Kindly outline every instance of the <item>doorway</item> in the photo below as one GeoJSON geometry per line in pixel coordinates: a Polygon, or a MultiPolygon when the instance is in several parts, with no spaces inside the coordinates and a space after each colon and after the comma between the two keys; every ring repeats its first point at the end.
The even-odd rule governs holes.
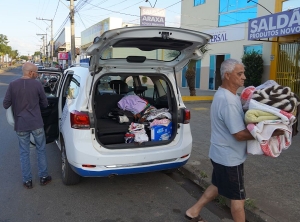
{"type": "Polygon", "coordinates": [[[216,58],[216,64],[215,79],[214,89],[217,90],[222,83],[221,74],[220,67],[221,69],[221,64],[225,59],[225,55],[217,55],[216,58]]]}
{"type": "Polygon", "coordinates": [[[211,55],[210,58],[210,62],[209,81],[209,89],[213,90],[217,90],[222,83],[221,76],[220,68],[223,61],[230,58],[230,54],[223,54],[219,55],[211,55]]]}

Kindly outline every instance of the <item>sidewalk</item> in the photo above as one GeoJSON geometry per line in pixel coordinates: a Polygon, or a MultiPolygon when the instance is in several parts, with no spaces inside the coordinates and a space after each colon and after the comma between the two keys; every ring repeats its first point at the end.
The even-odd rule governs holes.
{"type": "Polygon", "coordinates": [[[22,65],[18,64],[14,64],[16,65],[13,65],[5,67],[0,68],[0,74],[10,70],[11,69],[15,68],[22,65]]]}
{"type": "MultiPolygon", "coordinates": [[[[286,150],[282,151],[281,155],[277,158],[255,155],[248,155],[245,165],[245,184],[247,196],[247,200],[245,205],[246,211],[246,219],[250,222],[261,222],[263,221],[274,222],[278,221],[283,222],[290,222],[299,221],[300,215],[300,181],[299,161],[300,151],[299,147],[300,141],[300,134],[292,138],[294,143],[286,150]]],[[[179,169],[184,175],[204,189],[211,184],[211,180],[212,166],[208,157],[208,153],[210,142],[210,122],[209,111],[212,99],[215,91],[201,90],[197,90],[196,97],[190,98],[188,88],[180,88],[183,100],[189,102],[185,104],[191,111],[194,118],[191,124],[191,128],[193,135],[193,148],[191,156],[187,164],[179,169]],[[195,101],[190,104],[189,101],[195,101]]],[[[230,202],[226,200],[228,207],[230,202]]]]}
{"type": "Polygon", "coordinates": [[[216,91],[214,90],[206,90],[196,89],[196,96],[190,96],[189,88],[187,87],[184,88],[180,87],[179,87],[182,98],[184,102],[202,101],[207,101],[209,102],[213,100],[213,96],[216,91]]]}

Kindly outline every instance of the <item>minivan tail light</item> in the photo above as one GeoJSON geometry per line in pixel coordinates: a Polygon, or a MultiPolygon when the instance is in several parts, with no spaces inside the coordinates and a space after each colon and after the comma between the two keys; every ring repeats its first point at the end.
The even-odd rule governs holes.
{"type": "Polygon", "coordinates": [[[182,123],[186,124],[190,123],[190,119],[191,115],[190,114],[190,110],[186,109],[184,109],[184,122],[182,123]]]}
{"type": "Polygon", "coordinates": [[[76,110],[75,110],[70,113],[71,128],[78,129],[89,129],[90,127],[90,123],[88,114],[84,112],[80,112],[76,110]]]}

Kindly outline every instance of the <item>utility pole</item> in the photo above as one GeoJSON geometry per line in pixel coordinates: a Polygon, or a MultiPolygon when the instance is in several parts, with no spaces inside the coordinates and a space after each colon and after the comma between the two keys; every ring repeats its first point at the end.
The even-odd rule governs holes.
{"type": "Polygon", "coordinates": [[[45,34],[35,34],[38,35],[43,35],[42,40],[43,38],[43,43],[45,58],[46,62],[48,62],[48,49],[47,44],[48,46],[47,39],[47,33],[45,34]],[[46,44],[44,44],[44,38],[46,35],[46,44]]]}
{"type": "Polygon", "coordinates": [[[53,63],[54,48],[53,33],[53,19],[49,19],[39,18],[35,18],[38,20],[44,20],[52,22],[51,23],[51,59],[53,63]]]}
{"type": "Polygon", "coordinates": [[[70,0],[70,15],[71,31],[71,64],[74,64],[75,62],[75,30],[74,23],[75,25],[74,13],[75,15],[74,10],[74,0],[70,0]]]}

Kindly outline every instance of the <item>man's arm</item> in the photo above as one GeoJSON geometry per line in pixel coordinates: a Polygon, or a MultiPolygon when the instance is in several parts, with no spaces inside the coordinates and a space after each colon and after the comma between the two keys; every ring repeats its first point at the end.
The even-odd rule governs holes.
{"type": "MultiPolygon", "coordinates": [[[[238,133],[232,135],[234,136],[236,140],[241,141],[251,140],[255,139],[252,135],[248,130],[249,129],[245,129],[243,130],[238,132],[238,133]]],[[[275,136],[283,135],[285,131],[278,129],[273,132],[272,137],[275,136]]]]}
{"type": "Polygon", "coordinates": [[[248,129],[243,129],[245,130],[240,131],[237,133],[233,134],[233,135],[237,141],[240,141],[253,140],[254,138],[250,132],[249,133],[248,129]]]}
{"type": "Polygon", "coordinates": [[[39,103],[42,108],[46,108],[48,105],[48,101],[46,95],[44,91],[44,89],[41,83],[39,82],[40,83],[40,87],[39,92],[40,101],[39,103]]]}
{"type": "Polygon", "coordinates": [[[10,88],[11,90],[11,86],[9,83],[9,86],[6,92],[6,94],[3,101],[3,106],[6,110],[7,109],[12,105],[11,95],[11,91],[10,88]]]}

